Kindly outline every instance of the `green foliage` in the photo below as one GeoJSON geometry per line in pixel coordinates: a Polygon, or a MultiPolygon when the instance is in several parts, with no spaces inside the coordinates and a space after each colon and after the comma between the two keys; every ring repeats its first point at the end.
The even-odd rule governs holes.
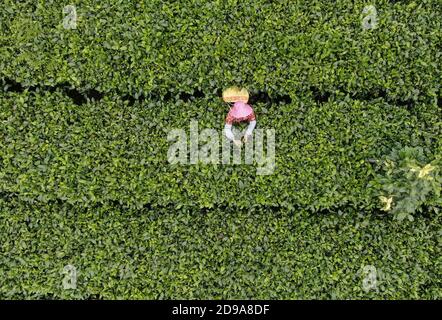
{"type": "Polygon", "coordinates": [[[329,0],[129,1],[64,0],[32,1],[3,0],[0,9],[0,248],[0,298],[209,299],[366,299],[441,299],[440,265],[441,261],[441,166],[442,152],[441,75],[442,1],[343,0],[332,4],[329,0]],[[166,138],[171,129],[184,129],[188,135],[191,120],[198,120],[199,131],[212,127],[221,135],[227,109],[219,97],[222,89],[233,84],[248,87],[252,96],[269,95],[253,104],[260,127],[276,130],[276,165],[272,175],[257,176],[257,165],[169,164],[167,154],[172,142],[166,138]],[[365,265],[377,268],[379,285],[375,291],[363,291],[362,275],[365,265]],[[379,25],[373,30],[362,30],[363,8],[369,4],[376,5],[379,25]],[[64,6],[75,5],[78,16],[77,29],[63,28],[64,6]],[[81,104],[71,100],[68,87],[84,94],[94,89],[104,96],[81,104]],[[74,289],[63,289],[64,267],[73,266],[78,270],[78,286],[74,289]],[[377,214],[381,207],[397,219],[377,214]]]}
{"type": "Polygon", "coordinates": [[[188,134],[191,120],[197,119],[200,133],[204,128],[215,128],[221,137],[226,109],[218,98],[175,102],[145,101],[130,106],[118,97],[106,97],[102,100],[77,106],[59,92],[42,94],[38,93],[0,94],[0,121],[4,124],[0,129],[0,186],[2,190],[45,201],[60,199],[73,203],[89,203],[111,201],[138,208],[147,204],[163,206],[174,204],[204,208],[227,204],[243,208],[253,205],[279,206],[291,209],[301,206],[314,210],[330,208],[347,204],[362,208],[371,207],[373,202],[365,188],[375,172],[368,160],[380,158],[397,143],[420,145],[433,152],[435,135],[431,130],[431,121],[423,131],[418,110],[438,108],[431,105],[422,105],[411,114],[407,110],[390,105],[379,99],[368,103],[344,97],[328,103],[318,104],[308,97],[300,97],[289,105],[255,105],[260,128],[272,128],[276,130],[275,167],[273,174],[266,176],[257,175],[257,165],[217,165],[209,164],[189,165],[169,164],[166,153],[173,142],[167,140],[167,133],[173,128],[184,129],[188,134]]]}
{"type": "Polygon", "coordinates": [[[80,89],[94,88],[99,91],[135,94],[157,92],[192,92],[199,88],[208,95],[231,84],[242,84],[253,90],[267,91],[271,94],[285,93],[292,96],[316,86],[321,92],[343,91],[365,95],[383,91],[391,99],[418,100],[421,95],[434,96],[440,93],[441,55],[440,49],[442,8],[439,0],[426,0],[417,2],[376,0],[379,25],[376,29],[364,31],[361,26],[363,7],[373,3],[362,0],[347,0],[332,4],[327,0],[270,1],[264,0],[227,1],[165,1],[161,0],[129,1],[114,0],[110,1],[82,0],[68,2],[61,0],[43,2],[6,0],[0,9],[0,77],[12,78],[25,85],[45,84],[50,85],[69,83],[80,89]],[[62,23],[65,15],[62,10],[66,4],[75,4],[78,16],[77,29],[65,30],[62,23]]]}
{"type": "Polygon", "coordinates": [[[13,197],[0,200],[0,272],[0,298],[57,299],[65,298],[121,299],[333,299],[441,299],[440,264],[440,216],[431,218],[417,217],[413,223],[401,223],[369,214],[346,211],[329,215],[313,215],[303,211],[293,212],[264,209],[236,210],[216,208],[202,212],[191,210],[169,208],[126,210],[116,205],[90,206],[86,208],[60,203],[21,202],[13,197]],[[377,271],[378,290],[364,291],[363,284],[364,275],[363,270],[366,265],[374,266],[377,271]],[[76,289],[63,289],[63,268],[68,265],[75,267],[77,272],[76,289]]]}
{"type": "Polygon", "coordinates": [[[414,212],[426,203],[435,203],[441,206],[441,191],[442,179],[440,166],[441,158],[430,161],[425,155],[422,148],[412,148],[406,147],[401,149],[396,149],[382,161],[382,173],[377,175],[372,184],[377,190],[384,205],[382,210],[393,213],[399,221],[407,218],[412,221],[414,212]]]}

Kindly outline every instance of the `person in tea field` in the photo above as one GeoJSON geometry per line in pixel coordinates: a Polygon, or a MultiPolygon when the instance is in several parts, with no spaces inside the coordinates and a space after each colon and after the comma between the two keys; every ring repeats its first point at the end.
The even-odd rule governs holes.
{"type": "Polygon", "coordinates": [[[226,89],[223,93],[223,100],[229,103],[233,103],[226,117],[224,131],[227,138],[232,141],[238,146],[242,145],[242,141],[235,139],[232,129],[233,124],[243,122],[249,122],[249,124],[244,135],[242,139],[245,144],[251,136],[256,125],[256,117],[253,108],[247,103],[249,98],[249,92],[245,89],[240,89],[236,87],[226,89]]]}

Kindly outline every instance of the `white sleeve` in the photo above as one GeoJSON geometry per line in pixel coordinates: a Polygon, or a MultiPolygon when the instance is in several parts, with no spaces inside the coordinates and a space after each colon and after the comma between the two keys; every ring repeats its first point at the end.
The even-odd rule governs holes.
{"type": "Polygon", "coordinates": [[[234,140],[234,136],[232,130],[232,125],[230,124],[225,124],[224,130],[225,132],[225,134],[228,139],[233,141],[234,140]]]}
{"type": "Polygon", "coordinates": [[[248,126],[245,134],[249,136],[253,134],[252,133],[256,125],[256,120],[253,120],[252,122],[251,120],[248,126]]]}

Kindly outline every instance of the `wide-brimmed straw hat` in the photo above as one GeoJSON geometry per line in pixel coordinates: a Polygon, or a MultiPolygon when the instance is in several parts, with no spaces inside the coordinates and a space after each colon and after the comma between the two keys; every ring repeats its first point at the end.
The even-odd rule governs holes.
{"type": "Polygon", "coordinates": [[[248,89],[243,88],[241,89],[237,87],[231,87],[223,91],[223,100],[226,102],[242,102],[247,103],[249,98],[249,94],[247,90],[248,89]]]}

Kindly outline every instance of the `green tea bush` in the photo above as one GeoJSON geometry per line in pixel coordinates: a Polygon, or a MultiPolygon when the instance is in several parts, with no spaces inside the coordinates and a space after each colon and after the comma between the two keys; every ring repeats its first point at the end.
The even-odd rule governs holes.
{"type": "Polygon", "coordinates": [[[419,207],[425,203],[434,203],[441,206],[442,202],[441,194],[442,178],[440,171],[441,158],[430,161],[421,148],[406,148],[395,150],[382,162],[383,168],[383,174],[378,175],[372,183],[379,189],[380,194],[380,198],[384,205],[382,210],[391,212],[399,221],[407,218],[413,222],[413,214],[419,207]]]}
{"type": "Polygon", "coordinates": [[[441,89],[442,3],[438,0],[408,1],[317,0],[171,1],[87,0],[3,1],[0,10],[0,293],[0,298],[155,299],[335,299],[440,299],[440,234],[442,134],[441,89]],[[227,108],[219,96],[224,88],[235,84],[249,89],[260,128],[275,131],[275,165],[270,175],[259,175],[257,161],[247,164],[170,163],[170,131],[181,128],[189,140],[191,123],[198,122],[198,132],[211,128],[221,136],[227,108]],[[377,286],[368,289],[363,286],[366,270],[376,270],[377,286]],[[66,289],[66,273],[77,270],[77,282],[66,289]],[[376,6],[376,16],[363,10],[369,4],[376,6]],[[368,21],[376,26],[370,29],[363,27],[368,21]]]}
{"type": "MultiPolygon", "coordinates": [[[[369,160],[382,158],[396,143],[423,146],[428,153],[434,153],[434,140],[439,138],[432,127],[423,127],[416,109],[414,115],[405,109],[390,105],[379,99],[367,102],[344,98],[320,104],[307,97],[301,97],[287,105],[256,105],[260,128],[274,128],[276,133],[275,166],[272,175],[257,175],[258,164],[240,165],[204,164],[169,164],[167,154],[172,142],[167,139],[168,132],[175,128],[184,129],[188,134],[191,121],[197,118],[200,132],[206,128],[214,128],[221,137],[225,110],[221,101],[204,99],[177,102],[145,101],[131,106],[117,97],[106,97],[102,100],[78,106],[59,92],[51,93],[0,94],[0,120],[3,124],[0,130],[0,186],[1,190],[43,200],[61,199],[73,203],[88,203],[112,201],[139,208],[147,204],[163,206],[172,204],[205,208],[229,204],[242,208],[254,205],[279,206],[292,209],[301,206],[314,210],[352,204],[361,208],[376,206],[365,189],[375,172],[369,160]]],[[[422,111],[438,107],[421,105],[422,111]]]]}
{"type": "Polygon", "coordinates": [[[84,209],[64,203],[21,202],[13,197],[0,199],[0,271],[2,275],[0,298],[57,299],[65,298],[91,299],[294,299],[441,299],[440,262],[440,217],[416,217],[415,221],[402,223],[379,216],[345,210],[339,214],[325,215],[310,214],[303,211],[291,212],[264,209],[236,210],[216,208],[202,212],[171,207],[159,209],[124,210],[116,206],[90,206],[84,209]],[[375,267],[377,286],[365,291],[363,285],[366,266],[375,267]],[[64,287],[66,265],[75,268],[77,277],[75,289],[64,287]]]}
{"type": "Polygon", "coordinates": [[[82,90],[93,88],[101,92],[115,92],[132,95],[172,92],[187,92],[191,94],[196,90],[201,90],[208,96],[221,88],[234,84],[242,84],[253,90],[268,92],[273,95],[288,94],[292,97],[313,87],[322,92],[341,91],[365,96],[382,95],[394,100],[418,100],[422,97],[440,95],[441,53],[440,47],[442,7],[439,0],[393,2],[380,0],[374,2],[347,0],[331,4],[328,0],[269,1],[265,0],[229,1],[128,1],[116,0],[103,2],[92,0],[60,1],[21,1],[5,0],[0,11],[0,78],[9,78],[25,85],[53,85],[69,83],[82,90]],[[369,3],[377,7],[377,27],[369,30],[362,29],[363,10],[369,3]],[[77,17],[76,29],[64,29],[63,22],[70,16],[62,10],[67,5],[75,5],[77,17]]]}

